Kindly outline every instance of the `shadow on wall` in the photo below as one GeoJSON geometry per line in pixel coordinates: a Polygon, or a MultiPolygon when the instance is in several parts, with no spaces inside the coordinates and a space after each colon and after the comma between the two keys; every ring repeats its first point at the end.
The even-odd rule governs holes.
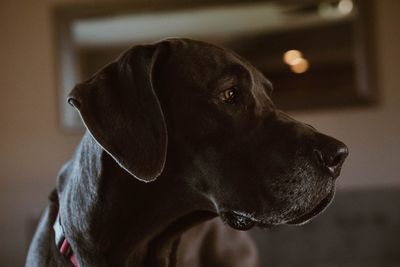
{"type": "Polygon", "coordinates": [[[268,230],[254,229],[251,233],[258,245],[262,266],[280,267],[321,266],[329,267],[344,266],[350,267],[359,266],[367,267],[400,266],[400,248],[398,240],[400,233],[400,216],[398,212],[400,201],[400,189],[375,189],[374,190],[348,191],[338,193],[334,201],[324,214],[311,222],[301,227],[283,226],[268,230]]]}

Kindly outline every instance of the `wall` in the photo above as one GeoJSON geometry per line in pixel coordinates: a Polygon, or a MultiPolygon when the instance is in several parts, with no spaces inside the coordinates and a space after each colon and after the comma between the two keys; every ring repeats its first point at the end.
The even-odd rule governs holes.
{"type": "MultiPolygon", "coordinates": [[[[55,177],[59,168],[70,156],[81,136],[66,134],[60,131],[57,124],[57,101],[54,41],[52,32],[51,7],[58,2],[68,2],[64,0],[38,0],[34,1],[10,0],[1,0],[0,5],[0,32],[2,37],[0,44],[0,180],[0,266],[19,266],[23,265],[28,242],[27,237],[29,220],[36,217],[47,201],[47,195],[55,184],[55,177]]],[[[400,114],[400,76],[398,64],[400,60],[400,41],[398,32],[400,1],[394,0],[376,0],[377,29],[378,65],[382,95],[382,100],[379,106],[362,109],[348,109],[319,112],[293,114],[297,118],[313,124],[318,128],[343,140],[349,145],[351,153],[344,169],[340,184],[343,189],[376,186],[400,186],[399,172],[400,126],[398,115],[400,114]]]]}
{"type": "Polygon", "coordinates": [[[400,1],[392,0],[379,1],[375,2],[375,12],[376,20],[375,24],[376,32],[375,42],[377,47],[377,65],[379,89],[381,94],[381,100],[378,106],[360,109],[348,109],[310,113],[301,113],[293,114],[297,119],[305,121],[315,126],[320,130],[339,138],[349,145],[350,152],[349,157],[345,164],[342,175],[339,181],[339,185],[346,188],[362,188],[376,186],[400,186],[400,167],[399,163],[400,135],[400,70],[399,66],[400,60],[400,33],[398,27],[400,20],[397,14],[400,10],[400,1]]]}

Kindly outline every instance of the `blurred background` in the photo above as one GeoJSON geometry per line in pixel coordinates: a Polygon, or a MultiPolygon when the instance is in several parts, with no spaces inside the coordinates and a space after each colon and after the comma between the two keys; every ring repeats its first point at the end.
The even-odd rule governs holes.
{"type": "Polygon", "coordinates": [[[86,78],[131,45],[155,41],[165,37],[188,37],[216,43],[233,49],[256,65],[273,83],[275,88],[273,99],[277,105],[299,120],[309,123],[321,131],[338,138],[348,145],[350,153],[338,182],[339,187],[335,201],[323,215],[303,227],[280,227],[267,231],[253,230],[251,234],[258,244],[263,266],[400,266],[400,246],[397,239],[400,235],[400,163],[398,154],[400,150],[400,0],[299,0],[295,1],[247,0],[167,0],[101,1],[79,0],[1,0],[0,5],[0,100],[0,266],[23,266],[27,250],[40,213],[47,203],[47,195],[55,187],[57,171],[70,157],[83,133],[82,125],[74,110],[66,105],[65,96],[76,82],[86,78]]]}

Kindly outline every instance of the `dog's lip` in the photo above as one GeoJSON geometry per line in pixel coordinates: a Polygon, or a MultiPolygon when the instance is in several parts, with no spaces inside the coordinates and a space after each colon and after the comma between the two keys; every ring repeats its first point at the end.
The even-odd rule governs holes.
{"type": "MultiPolygon", "coordinates": [[[[226,215],[222,217],[227,218],[228,213],[231,217],[235,218],[236,224],[237,225],[230,225],[233,227],[238,230],[248,230],[254,227],[255,226],[262,228],[269,228],[273,227],[273,224],[264,221],[256,218],[255,214],[251,213],[243,212],[235,210],[230,210],[230,211],[223,214],[226,215]],[[241,224],[242,224],[241,227],[237,227],[238,225],[237,223],[241,224]]],[[[229,220],[227,220],[227,221],[229,225],[229,220]]]]}
{"type": "MultiPolygon", "coordinates": [[[[325,210],[333,200],[335,193],[335,188],[333,187],[325,197],[312,209],[308,212],[294,219],[281,223],[274,223],[268,222],[264,220],[256,218],[255,214],[233,210],[225,211],[220,213],[220,215],[224,214],[223,218],[228,219],[226,218],[234,219],[233,221],[239,222],[241,224],[241,227],[236,227],[239,225],[230,225],[238,230],[248,230],[254,226],[265,228],[270,228],[274,226],[279,224],[296,225],[302,225],[306,223],[325,210]]],[[[229,224],[230,220],[229,219],[225,221],[229,224]]]]}
{"type": "Polygon", "coordinates": [[[287,222],[286,223],[286,224],[293,225],[301,225],[306,223],[316,216],[324,211],[329,205],[332,201],[336,192],[333,188],[327,195],[327,196],[320,201],[313,209],[305,214],[301,215],[301,216],[287,222]]]}
{"type": "Polygon", "coordinates": [[[230,210],[228,211],[224,211],[220,214],[224,221],[237,230],[241,230],[245,231],[251,229],[257,222],[255,218],[250,214],[238,211],[230,210]]]}

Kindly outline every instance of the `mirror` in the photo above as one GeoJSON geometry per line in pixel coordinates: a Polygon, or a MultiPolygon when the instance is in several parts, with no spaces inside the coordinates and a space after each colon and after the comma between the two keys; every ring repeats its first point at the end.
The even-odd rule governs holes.
{"type": "Polygon", "coordinates": [[[58,65],[59,69],[60,123],[63,129],[72,130],[83,129],[76,112],[66,104],[65,97],[76,83],[87,78],[108,62],[132,45],[152,42],[168,37],[183,37],[197,39],[231,48],[261,70],[274,86],[273,100],[278,107],[285,110],[307,110],[356,106],[375,103],[377,98],[374,71],[374,50],[371,36],[372,32],[371,6],[370,1],[339,0],[259,1],[197,0],[189,3],[181,0],[174,0],[166,2],[131,2],[71,5],[58,7],[54,10],[57,40],[58,65]]]}

